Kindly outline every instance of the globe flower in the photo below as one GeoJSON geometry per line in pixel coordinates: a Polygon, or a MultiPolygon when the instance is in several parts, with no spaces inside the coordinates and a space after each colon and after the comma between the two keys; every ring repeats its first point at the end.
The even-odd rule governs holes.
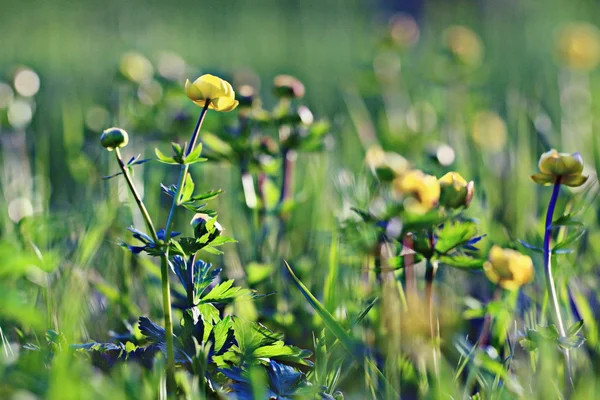
{"type": "Polygon", "coordinates": [[[128,135],[126,131],[120,128],[112,127],[114,128],[109,128],[103,131],[101,135],[100,140],[101,145],[109,151],[112,151],[116,148],[120,148],[125,147],[128,143],[128,135]]]}
{"type": "Polygon", "coordinates": [[[208,108],[213,110],[226,112],[231,111],[237,107],[239,102],[235,100],[235,93],[230,83],[220,78],[209,74],[204,74],[192,83],[186,79],[185,88],[186,95],[199,107],[204,107],[208,101],[208,108]]]}
{"type": "Polygon", "coordinates": [[[553,149],[541,155],[538,166],[540,172],[530,176],[535,183],[546,185],[558,183],[573,187],[577,187],[583,185],[589,177],[582,175],[584,166],[581,154],[577,152],[572,154],[564,153],[560,153],[553,149]]]}
{"type": "Polygon", "coordinates": [[[558,61],[565,66],[574,69],[586,71],[594,69],[600,61],[600,31],[593,25],[586,23],[573,23],[561,29],[558,33],[556,43],[556,56],[558,61]]]}
{"type": "Polygon", "coordinates": [[[372,145],[367,151],[365,157],[365,163],[380,180],[388,182],[408,171],[409,167],[409,162],[399,154],[392,152],[385,152],[379,145],[372,145]]]}
{"type": "Polygon", "coordinates": [[[507,290],[515,290],[526,284],[532,282],[534,275],[534,270],[533,263],[530,257],[522,254],[516,250],[508,249],[503,249],[495,244],[490,251],[489,256],[489,261],[485,262],[483,267],[486,277],[492,282],[507,290]]]}
{"type": "Polygon", "coordinates": [[[440,204],[448,208],[453,208],[468,207],[473,197],[474,191],[474,182],[472,181],[468,182],[459,174],[455,172],[449,172],[437,181],[440,183],[440,204]]]}
{"type": "Polygon", "coordinates": [[[419,170],[413,170],[395,179],[393,183],[395,191],[401,194],[407,194],[413,196],[405,201],[405,207],[410,211],[419,214],[425,213],[438,205],[441,189],[440,184],[435,176],[428,175],[419,170]]]}

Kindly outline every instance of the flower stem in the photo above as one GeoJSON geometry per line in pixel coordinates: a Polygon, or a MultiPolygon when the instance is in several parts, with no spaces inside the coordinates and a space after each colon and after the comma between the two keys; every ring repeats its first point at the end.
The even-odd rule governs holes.
{"type": "MultiPolygon", "coordinates": [[[[168,243],[172,231],[172,226],[174,214],[176,209],[179,204],[179,198],[184,185],[185,179],[189,169],[189,164],[181,164],[176,193],[173,199],[171,207],[168,216],[165,228],[165,239],[168,243]]],[[[194,149],[197,139],[200,130],[210,103],[211,102],[207,101],[201,112],[189,143],[185,150],[185,156],[187,157],[194,149]]]]}
{"type": "MultiPolygon", "coordinates": [[[[189,168],[189,164],[182,164],[176,192],[174,197],[172,203],[165,227],[165,240],[166,244],[161,255],[161,284],[165,324],[165,336],[167,355],[167,362],[166,366],[167,378],[167,392],[171,394],[175,392],[175,367],[174,354],[173,331],[173,322],[171,306],[170,280],[169,273],[169,245],[171,237],[173,219],[175,210],[179,204],[179,200],[189,168]]],[[[192,136],[190,142],[185,151],[185,156],[187,156],[193,151],[203,121],[210,102],[207,101],[201,113],[192,136]]]]}
{"type": "Polygon", "coordinates": [[[157,233],[150,216],[140,196],[135,187],[128,169],[122,159],[119,148],[115,148],[114,152],[119,166],[137,205],[143,217],[146,224],[148,230],[153,240],[158,244],[158,238],[157,233]]]}
{"type": "MultiPolygon", "coordinates": [[[[166,252],[162,252],[160,257],[161,261],[161,272],[162,284],[163,304],[165,324],[165,338],[167,354],[166,374],[167,393],[175,393],[175,373],[173,335],[172,317],[169,285],[168,264],[168,257],[166,252]]],[[[139,209],[146,223],[147,227],[154,242],[158,245],[160,242],[155,228],[147,210],[138,192],[134,185],[130,174],[121,157],[120,151],[116,147],[115,152],[116,159],[139,209]]]]}
{"type": "Polygon", "coordinates": [[[429,314],[430,336],[432,341],[433,353],[433,364],[435,376],[439,379],[439,321],[436,315],[433,294],[434,290],[433,289],[435,276],[437,269],[437,265],[435,261],[433,262],[429,259],[427,259],[425,279],[426,279],[425,294],[429,314]]]}
{"type": "MultiPolygon", "coordinates": [[[[543,248],[544,256],[544,266],[546,285],[553,308],[555,322],[558,326],[558,331],[562,337],[566,336],[566,332],[563,323],[557,294],[554,280],[552,274],[552,266],[551,262],[552,256],[550,245],[552,234],[552,222],[555,209],[560,190],[560,185],[561,177],[558,177],[555,181],[547,212],[545,223],[544,240],[543,248]]],[[[564,353],[570,382],[572,382],[570,363],[570,357],[569,350],[565,348],[564,353]]]]}

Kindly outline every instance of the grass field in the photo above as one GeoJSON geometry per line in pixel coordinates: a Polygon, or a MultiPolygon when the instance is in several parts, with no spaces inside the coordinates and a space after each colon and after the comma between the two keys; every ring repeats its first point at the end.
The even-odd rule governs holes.
{"type": "Polygon", "coordinates": [[[348,0],[306,1],[66,1],[0,0],[0,398],[78,398],[385,399],[472,399],[595,398],[600,339],[598,312],[600,214],[597,207],[600,142],[598,138],[600,35],[595,18],[600,8],[594,1],[459,1],[401,2],[395,7],[418,7],[418,15],[392,14],[393,2],[348,0]]]}

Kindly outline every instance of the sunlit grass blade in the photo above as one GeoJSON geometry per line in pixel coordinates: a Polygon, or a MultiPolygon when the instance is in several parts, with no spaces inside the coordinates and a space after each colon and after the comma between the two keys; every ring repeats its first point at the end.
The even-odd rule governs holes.
{"type": "Polygon", "coordinates": [[[383,374],[370,358],[364,356],[362,352],[356,352],[357,344],[353,338],[351,338],[344,328],[327,310],[318,300],[299,279],[295,274],[288,263],[284,260],[285,265],[294,282],[302,294],[317,313],[322,319],[325,325],[334,335],[340,342],[345,349],[356,358],[359,363],[365,363],[366,366],[376,372],[377,376],[385,384],[384,392],[391,392],[398,396],[383,374]]]}

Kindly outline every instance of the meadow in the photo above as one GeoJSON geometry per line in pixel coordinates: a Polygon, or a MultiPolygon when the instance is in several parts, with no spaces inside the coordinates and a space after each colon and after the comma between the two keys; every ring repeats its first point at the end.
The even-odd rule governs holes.
{"type": "Polygon", "coordinates": [[[600,50],[599,6],[592,1],[427,1],[423,2],[230,0],[225,2],[133,0],[126,2],[0,0],[0,339],[0,399],[156,398],[218,399],[482,399],[595,399],[600,349],[598,286],[600,215],[598,211],[600,50]]]}

